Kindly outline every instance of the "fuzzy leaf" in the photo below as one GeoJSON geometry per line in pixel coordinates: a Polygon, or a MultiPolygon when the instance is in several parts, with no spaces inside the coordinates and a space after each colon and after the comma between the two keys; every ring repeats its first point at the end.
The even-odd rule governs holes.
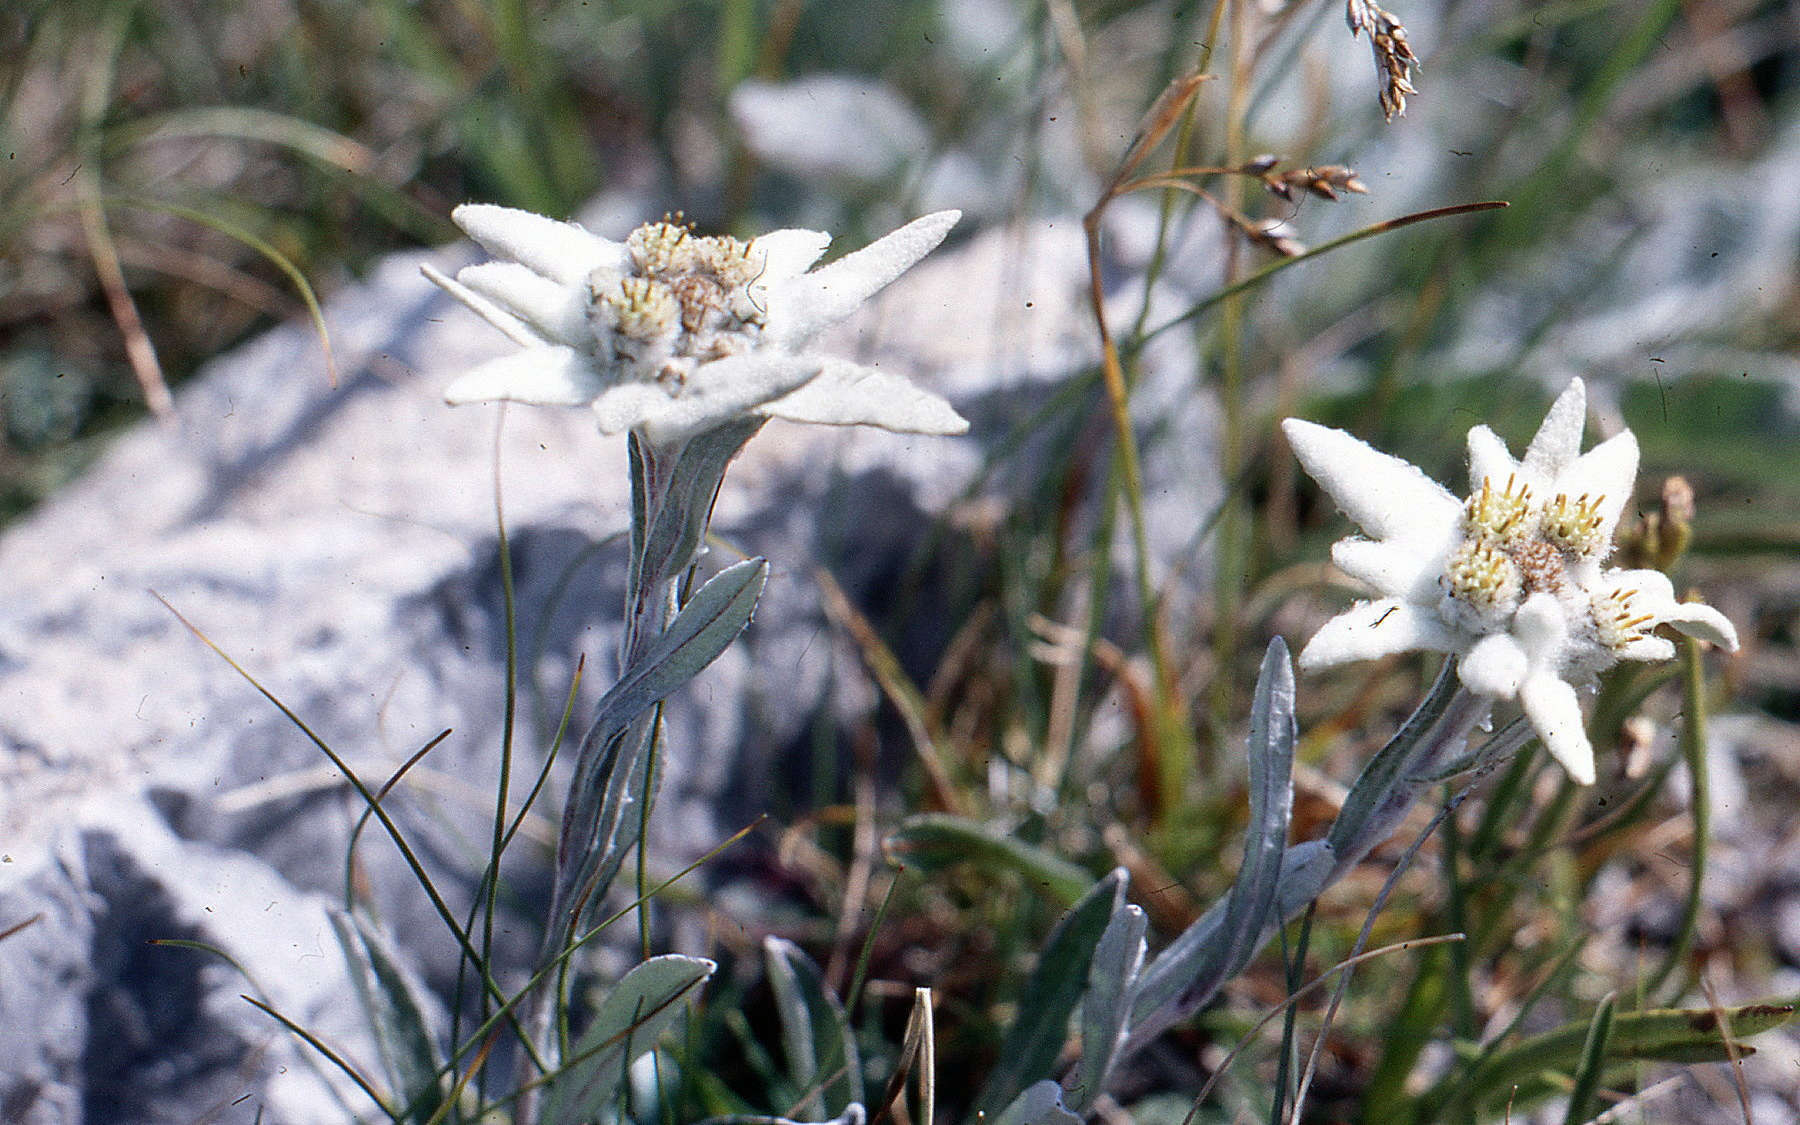
{"type": "Polygon", "coordinates": [[[1146,971],[1136,1004],[1134,1042],[1137,1046],[1206,1004],[1224,983],[1244,968],[1288,911],[1304,905],[1322,886],[1322,865],[1292,861],[1316,852],[1285,848],[1292,806],[1292,762],[1297,729],[1294,711],[1295,685],[1286,644],[1276,637],[1267,648],[1254,694],[1247,751],[1250,807],[1242,868],[1225,901],[1209,910],[1163,952],[1146,971]],[[1295,878],[1282,879],[1290,869],[1295,878]]]}
{"type": "Polygon", "coordinates": [[[1034,1084],[1020,1093],[994,1121],[994,1125],[1081,1125],[1082,1118],[1068,1109],[1063,1102],[1061,1089],[1055,1081],[1045,1080],[1034,1084]]]}
{"type": "Polygon", "coordinates": [[[432,1120],[443,1101],[438,1053],[414,984],[395,962],[385,940],[359,916],[333,911],[330,916],[333,931],[342,950],[357,997],[375,1041],[397,1100],[408,1110],[398,1121],[421,1122],[432,1120]]]}
{"type": "Polygon", "coordinates": [[[841,1002],[826,985],[818,967],[796,944],[773,936],[764,941],[765,960],[782,1027],[783,1042],[793,1083],[805,1094],[798,1112],[821,1118],[835,1107],[842,1113],[863,1102],[861,1064],[854,1037],[841,1002]]]}
{"type": "Polygon", "coordinates": [[[640,659],[598,703],[595,720],[581,743],[559,845],[559,870],[565,873],[565,902],[574,907],[603,893],[638,834],[639,817],[625,815],[635,801],[647,799],[648,782],[644,749],[652,732],[648,709],[689,681],[723,652],[749,622],[769,572],[766,560],[750,559],[726,568],[700,588],[640,659]]]}
{"type": "Polygon", "coordinates": [[[1097,882],[1056,924],[1021,994],[1018,1012],[1001,1045],[1000,1056],[975,1105],[990,1115],[1012,1105],[1021,1092],[1051,1075],[1066,1040],[1071,1017],[1084,992],[1095,950],[1112,919],[1121,911],[1129,878],[1124,868],[1116,868],[1097,882]]]}
{"type": "Polygon", "coordinates": [[[1242,867],[1229,895],[1223,938],[1223,980],[1237,975],[1255,954],[1260,937],[1277,896],[1292,807],[1292,769],[1297,730],[1293,671],[1285,643],[1277,636],[1268,645],[1254,693],[1247,750],[1249,781],[1249,814],[1242,867]]]}
{"type": "Polygon", "coordinates": [[[1439,732],[1447,725],[1453,730],[1462,720],[1458,712],[1468,704],[1460,688],[1452,662],[1447,660],[1429,694],[1406,722],[1366,764],[1352,786],[1326,838],[1336,854],[1340,874],[1359,861],[1397,829],[1422,788],[1436,784],[1440,771],[1420,767],[1438,765],[1434,757],[1449,750],[1439,732]]]}
{"type": "Polygon", "coordinates": [[[633,496],[632,532],[644,538],[632,543],[633,572],[630,589],[646,589],[644,575],[635,572],[647,567],[663,576],[673,576],[691,564],[700,546],[713,503],[728,464],[762,425],[762,419],[739,419],[689,438],[673,447],[656,446],[633,434],[629,442],[633,496]],[[645,477],[668,478],[653,489],[645,477]],[[648,496],[660,497],[661,504],[651,509],[648,496]]]}
{"type": "Polygon", "coordinates": [[[1116,909],[1095,949],[1089,969],[1082,1018],[1082,1053],[1079,1063],[1064,1080],[1070,1110],[1083,1114],[1104,1091],[1110,1074],[1124,1052],[1132,1009],[1146,950],[1147,917],[1140,907],[1126,903],[1116,909]]]}
{"type": "Polygon", "coordinates": [[[628,1067],[634,1060],[651,1049],[683,1009],[683,1003],[717,968],[711,960],[675,955],[655,956],[632,969],[616,984],[599,1007],[590,1026],[571,1050],[571,1059],[547,1085],[550,1125],[575,1125],[604,1117],[618,1096],[628,1067]]]}

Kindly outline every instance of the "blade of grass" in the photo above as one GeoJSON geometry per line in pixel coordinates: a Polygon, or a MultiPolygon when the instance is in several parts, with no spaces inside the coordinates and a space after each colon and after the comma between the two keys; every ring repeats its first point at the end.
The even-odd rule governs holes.
{"type": "Polygon", "coordinates": [[[1239,281],[1222,289],[1145,333],[1142,342],[1147,343],[1163,332],[1195,319],[1227,299],[1256,287],[1275,274],[1303,262],[1357,242],[1422,222],[1494,210],[1509,207],[1508,201],[1492,200],[1430,209],[1371,224],[1311,248],[1298,255],[1277,259],[1239,281]]]}
{"type": "Polygon", "coordinates": [[[1317,992],[1339,975],[1369,961],[1396,953],[1429,948],[1438,944],[1467,940],[1465,935],[1452,933],[1411,939],[1364,952],[1345,959],[1325,970],[1298,990],[1291,991],[1281,1003],[1262,1016],[1246,1032],[1215,1069],[1194,1099],[1193,1106],[1184,1122],[1190,1125],[1199,1108],[1239,1055],[1251,1045],[1257,1033],[1296,1004],[1317,992]]]}
{"type": "Polygon", "coordinates": [[[945,760],[948,745],[930,721],[930,710],[924,697],[870,622],[854,607],[832,575],[822,568],[815,568],[815,576],[827,615],[854,640],[868,669],[903,720],[937,807],[953,813],[968,812],[963,796],[951,778],[945,760]]]}
{"type": "Polygon", "coordinates": [[[388,1120],[398,1125],[402,1120],[397,1113],[354,1066],[317,1036],[267,1003],[248,995],[240,994],[241,998],[271,1017],[346,1075],[376,1106],[388,1120]]]}
{"type": "MultiPolygon", "coordinates": [[[[640,909],[642,902],[634,899],[571,941],[532,976],[460,1045],[453,1046],[446,1067],[454,1067],[479,1044],[486,1042],[503,1020],[511,1020],[514,1011],[521,1001],[535,992],[543,982],[556,973],[581,949],[621,919],[640,909]]],[[[651,889],[649,894],[654,897],[747,836],[760,826],[764,818],[759,816],[755,821],[739,830],[703,855],[651,889]]],[[[541,1088],[552,1070],[544,1066],[530,1085],[541,1088]]],[[[514,1090],[507,1100],[515,1098],[524,1090],[514,1090]]]]}
{"type": "Polygon", "coordinates": [[[349,184],[381,218],[426,240],[440,241],[457,236],[455,226],[447,220],[448,204],[430,196],[433,207],[377,177],[379,157],[370,147],[341,133],[287,113],[242,105],[189,107],[154,115],[109,128],[103,135],[102,150],[109,155],[120,155],[141,145],[176,139],[225,139],[279,146],[299,155],[328,174],[349,184]]]}
{"type": "Polygon", "coordinates": [[[209,213],[177,203],[123,195],[108,195],[101,198],[106,206],[126,207],[165,213],[199,224],[243,244],[270,262],[288,278],[305,306],[315,332],[319,338],[330,385],[336,387],[340,378],[322,308],[312,287],[298,267],[286,256],[269,243],[245,228],[209,213]]]}
{"type": "MultiPolygon", "coordinates": [[[[503,614],[504,650],[500,751],[490,854],[484,878],[486,885],[482,924],[482,963],[491,960],[498,899],[499,872],[507,839],[506,827],[513,758],[517,692],[517,665],[518,657],[516,592],[504,505],[501,466],[504,433],[507,411],[504,402],[495,415],[491,456],[492,490],[503,614]]],[[[485,1013],[486,997],[484,993],[482,1006],[485,1013]]]]}
{"type": "Polygon", "coordinates": [[[1044,893],[1061,905],[1073,904],[1084,896],[1093,882],[1092,875],[1079,866],[974,819],[938,813],[921,813],[907,818],[884,840],[883,851],[890,859],[928,872],[967,862],[983,864],[991,869],[1010,869],[1019,872],[1033,889],[1044,893]]]}
{"type": "Polygon", "coordinates": [[[41,911],[11,925],[0,931],[0,941],[4,941],[40,922],[44,919],[45,914],[41,911]]]}
{"type": "MultiPolygon", "coordinates": [[[[345,865],[344,905],[347,912],[356,906],[355,883],[355,854],[360,837],[373,815],[372,807],[365,807],[351,830],[346,848],[345,865]]],[[[382,801],[408,772],[429,753],[453,733],[451,729],[447,728],[426,743],[396,769],[375,793],[375,802],[382,801]]]]}
{"type": "MultiPolygon", "coordinates": [[[[503,993],[457,920],[398,825],[349,764],[284,703],[160,595],[152,591],[152,595],[197,639],[218,656],[301,732],[342,774],[375,815],[391,839],[440,918],[457,942],[463,955],[478,967],[482,986],[498,1000],[506,1001],[503,993]]],[[[521,1028],[517,1028],[522,1042],[526,1039],[521,1028]]]]}
{"type": "Polygon", "coordinates": [[[1612,1025],[1617,992],[1609,992],[1599,1003],[1589,1027],[1565,1116],[1565,1125],[1581,1125],[1588,1120],[1588,1110],[1599,1087],[1605,1065],[1606,1049],[1612,1025]]]}
{"type": "Polygon", "coordinates": [[[874,944],[903,877],[910,870],[902,865],[896,871],[877,909],[859,953],[850,984],[846,992],[846,1010],[854,1014],[860,1005],[863,989],[874,948],[874,944]]]}

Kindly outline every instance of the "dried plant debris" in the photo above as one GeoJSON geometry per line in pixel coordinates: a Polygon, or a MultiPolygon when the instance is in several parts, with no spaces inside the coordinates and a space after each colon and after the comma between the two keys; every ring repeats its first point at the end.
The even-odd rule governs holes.
{"type": "MultiPolygon", "coordinates": [[[[1209,170],[1253,177],[1259,180],[1270,193],[1287,202],[1296,202],[1303,192],[1330,201],[1339,201],[1343,193],[1367,194],[1367,188],[1353,168],[1332,164],[1277,171],[1284,158],[1271,154],[1263,154],[1233,168],[1209,170]]],[[[1294,227],[1287,218],[1253,218],[1230,207],[1209,193],[1199,192],[1201,196],[1216,209],[1223,218],[1252,244],[1281,257],[1298,257],[1308,252],[1305,245],[1293,236],[1294,227]]]]}
{"type": "Polygon", "coordinates": [[[1379,78],[1382,83],[1380,104],[1388,121],[1404,115],[1407,95],[1419,92],[1411,81],[1412,71],[1420,65],[1408,41],[1406,30],[1397,17],[1370,0],[1348,0],[1346,17],[1354,38],[1368,31],[1379,78]]]}
{"type": "Polygon", "coordinates": [[[1292,226],[1284,220],[1268,218],[1242,221],[1235,223],[1250,242],[1281,257],[1298,257],[1306,253],[1307,247],[1296,238],[1291,237],[1292,226]]]}
{"type": "Polygon", "coordinates": [[[1277,174],[1271,170],[1276,160],[1272,157],[1266,157],[1256,162],[1268,161],[1257,173],[1269,191],[1283,200],[1293,201],[1297,191],[1307,192],[1324,199],[1335,201],[1340,198],[1340,192],[1367,194],[1367,187],[1350,167],[1335,164],[1295,169],[1277,174]]]}

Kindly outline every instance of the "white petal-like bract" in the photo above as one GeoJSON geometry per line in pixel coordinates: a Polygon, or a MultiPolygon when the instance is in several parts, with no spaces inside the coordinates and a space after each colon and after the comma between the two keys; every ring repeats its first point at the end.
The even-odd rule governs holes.
{"type": "Polygon", "coordinates": [[[776,281],[769,288],[768,330],[783,347],[800,348],[823,330],[840,321],[936,248],[961,216],[959,211],[942,211],[919,218],[863,248],[807,274],[776,281]]]}
{"type": "Polygon", "coordinates": [[[1576,379],[1555,401],[1522,458],[1516,460],[1494,431],[1478,425],[1468,433],[1470,493],[1460,501],[1414,467],[1343,432],[1292,418],[1282,423],[1301,465],[1370,538],[1340,540],[1331,551],[1337,566],[1384,597],[1355,604],[1323,625],[1302,652],[1301,667],[1316,668],[1416,649],[1452,653],[1464,688],[1485,697],[1517,700],[1546,748],[1574,779],[1585,785],[1595,779],[1594,755],[1583,726],[1577,689],[1620,660],[1664,660],[1675,654],[1673,643],[1654,632],[1663,625],[1732,650],[1738,641],[1731,623],[1713,607],[1676,601],[1669,579],[1658,571],[1602,569],[1630,499],[1639,457],[1635,436],[1625,430],[1583,454],[1580,449],[1586,410],[1585,386],[1576,379]]]}
{"type": "Polygon", "coordinates": [[[592,401],[603,390],[603,383],[583,356],[567,347],[538,347],[490,360],[452,382],[445,392],[446,400],[453,404],[493,401],[511,401],[537,405],[580,406],[592,401]]]}
{"type": "Polygon", "coordinates": [[[466,267],[454,279],[426,266],[428,277],[526,349],[517,355],[489,362],[452,384],[446,395],[453,403],[506,400],[552,405],[591,405],[603,433],[636,430],[655,443],[672,443],[749,414],[836,425],[872,425],[903,432],[956,435],[968,426],[948,402],[901,377],[810,351],[812,339],[910,268],[940,243],[960,216],[954,210],[925,215],[864,248],[809,273],[832,241],[827,233],[802,229],[779,230],[748,242],[701,236],[675,220],[646,224],[618,244],[573,225],[506,207],[475,204],[456,208],[453,219],[500,260],[466,267]]]}
{"type": "Polygon", "coordinates": [[[873,425],[898,432],[945,435],[966,433],[969,423],[942,398],[921,389],[904,378],[847,361],[829,360],[820,374],[788,394],[762,405],[762,413],[792,421],[832,425],[873,425]]]}
{"type": "Polygon", "coordinates": [[[1282,426],[1290,445],[1304,467],[1352,520],[1377,539],[1423,540],[1438,538],[1441,525],[1457,513],[1461,505],[1449,492],[1406,461],[1381,452],[1345,432],[1297,419],[1287,419],[1282,426]]]}
{"type": "Polygon", "coordinates": [[[463,204],[452,210],[452,220],[490,253],[499,258],[517,262],[561,285],[579,284],[596,269],[622,270],[626,263],[625,246],[589,233],[577,224],[557,221],[528,211],[489,204],[463,204]]]}

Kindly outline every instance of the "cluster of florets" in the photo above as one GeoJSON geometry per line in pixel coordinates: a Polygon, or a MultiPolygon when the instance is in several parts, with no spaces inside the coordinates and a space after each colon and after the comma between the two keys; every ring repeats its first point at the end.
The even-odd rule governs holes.
{"type": "Polygon", "coordinates": [[[896,374],[813,350],[814,340],[935,249],[959,218],[957,211],[930,213],[819,269],[811,269],[832,242],[827,233],[796,228],[771,231],[751,241],[697,235],[677,216],[643,225],[621,242],[601,238],[576,225],[505,207],[473,204],[457,207],[451,217],[497,259],[464,267],[452,278],[427,265],[426,275],[524,349],[487,361],[446,388],[451,403],[499,400],[591,408],[603,433],[635,432],[656,445],[676,443],[736,419],[768,417],[832,425],[874,425],[901,433],[962,433],[968,425],[948,402],[896,374]]]}
{"type": "Polygon", "coordinates": [[[1732,624],[1710,606],[1677,601],[1667,575],[1652,569],[1603,568],[1637,471],[1638,445],[1628,429],[1583,454],[1580,448],[1586,410],[1585,387],[1576,379],[1557,399],[1523,458],[1515,458],[1485,425],[1469,433],[1471,493],[1461,500],[1405,462],[1380,452],[1348,434],[1293,418],[1283,428],[1303,466],[1369,535],[1335,544],[1332,557],[1341,569],[1371,586],[1379,597],[1358,603],[1323,626],[1301,654],[1301,666],[1316,668],[1419,648],[1454,654],[1465,687],[1494,699],[1516,699],[1550,752],[1583,784],[1594,781],[1595,764],[1575,692],[1620,660],[1661,661],[1674,656],[1674,644],[1656,632],[1662,625],[1729,649],[1738,644],[1732,624]]]}
{"type": "Polygon", "coordinates": [[[603,266],[588,275],[589,318],[600,354],[613,356],[633,366],[639,379],[680,385],[695,365],[750,352],[757,346],[765,320],[764,307],[753,289],[763,270],[755,244],[727,236],[697,236],[679,215],[637,227],[625,240],[631,270],[626,274],[603,266]]]}
{"type": "Polygon", "coordinates": [[[1574,497],[1559,491],[1541,504],[1530,486],[1510,473],[1502,484],[1484,477],[1464,503],[1460,522],[1461,542],[1451,549],[1440,581],[1442,616],[1477,634],[1506,629],[1523,602],[1537,593],[1551,595],[1563,604],[1577,638],[1598,642],[1579,662],[1595,670],[1610,664],[1631,642],[1642,639],[1642,629],[1653,617],[1631,612],[1629,590],[1594,589],[1601,574],[1599,567],[1613,547],[1606,529],[1607,497],[1584,492],[1574,497]]]}

